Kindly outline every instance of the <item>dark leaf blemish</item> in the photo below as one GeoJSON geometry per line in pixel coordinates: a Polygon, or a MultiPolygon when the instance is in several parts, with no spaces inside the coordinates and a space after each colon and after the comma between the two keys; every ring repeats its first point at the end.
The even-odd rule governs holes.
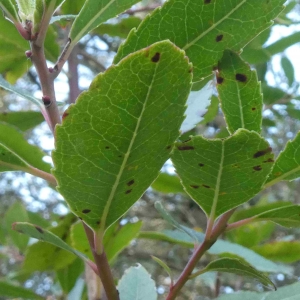
{"type": "Polygon", "coordinates": [[[63,120],[70,114],[66,111],[63,113],[62,120],[63,120]]]}
{"type": "Polygon", "coordinates": [[[268,159],[262,162],[266,163],[270,163],[268,162],[272,163],[275,161],[271,158],[268,159]]]}
{"type": "Polygon", "coordinates": [[[237,73],[235,77],[237,81],[242,82],[246,82],[247,80],[247,76],[243,74],[237,73]]]}
{"type": "Polygon", "coordinates": [[[35,228],[39,233],[43,234],[44,232],[42,228],[38,226],[35,226],[35,228]]]}
{"type": "Polygon", "coordinates": [[[193,72],[193,68],[190,68],[188,72],[188,73],[192,73],[193,72]]]}
{"type": "Polygon", "coordinates": [[[201,167],[203,167],[205,165],[202,163],[197,164],[201,167]]]}
{"type": "Polygon", "coordinates": [[[219,35],[216,37],[216,42],[218,42],[222,41],[223,37],[223,34],[219,35]]]}
{"type": "Polygon", "coordinates": [[[210,188],[210,186],[203,184],[202,185],[202,186],[208,189],[210,188]]]}
{"type": "Polygon", "coordinates": [[[198,189],[200,187],[197,185],[191,185],[189,186],[195,189],[198,189]]]}
{"type": "Polygon", "coordinates": [[[133,178],[132,180],[131,180],[126,184],[129,186],[133,185],[135,181],[134,180],[133,178]]]}
{"type": "Polygon", "coordinates": [[[255,111],[257,109],[254,107],[253,106],[252,111],[255,111]]]}
{"type": "Polygon", "coordinates": [[[110,147],[108,146],[106,146],[105,149],[110,149],[110,147]]]}
{"type": "Polygon", "coordinates": [[[192,150],[194,150],[194,147],[193,146],[183,145],[182,146],[178,146],[177,149],[181,151],[192,150]]]}
{"type": "Polygon", "coordinates": [[[269,153],[273,150],[271,149],[273,148],[269,147],[263,150],[257,151],[253,156],[253,158],[257,158],[267,154],[268,153],[269,153]]]}
{"type": "Polygon", "coordinates": [[[86,214],[91,212],[91,210],[89,209],[85,209],[81,211],[83,212],[82,213],[86,214]]]}
{"type": "Polygon", "coordinates": [[[222,77],[218,77],[217,75],[217,82],[218,84],[222,84],[224,82],[224,78],[222,77]]]}
{"type": "Polygon", "coordinates": [[[168,145],[166,148],[167,150],[171,149],[172,145],[168,145]]]}
{"type": "Polygon", "coordinates": [[[101,221],[97,221],[96,224],[99,225],[100,225],[101,221]]]}
{"type": "Polygon", "coordinates": [[[157,52],[155,54],[151,59],[152,62],[157,63],[160,59],[160,54],[161,53],[157,52]]]}
{"type": "Polygon", "coordinates": [[[127,194],[131,193],[132,189],[128,190],[126,190],[125,194],[127,194]]]}
{"type": "Polygon", "coordinates": [[[259,171],[263,169],[262,168],[259,164],[258,166],[254,166],[253,168],[255,171],[259,171]]]}
{"type": "Polygon", "coordinates": [[[204,4],[208,4],[211,3],[211,0],[204,0],[204,4]]]}

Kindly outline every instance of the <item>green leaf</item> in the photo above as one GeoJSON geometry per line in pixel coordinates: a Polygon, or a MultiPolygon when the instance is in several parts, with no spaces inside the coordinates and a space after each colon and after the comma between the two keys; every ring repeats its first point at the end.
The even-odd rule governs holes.
{"type": "Polygon", "coordinates": [[[111,36],[117,36],[121,38],[126,38],[129,33],[131,29],[136,27],[140,24],[142,20],[138,17],[132,16],[133,17],[124,18],[120,20],[115,24],[108,23],[102,24],[93,31],[93,34],[104,35],[102,34],[107,34],[111,36]]]}
{"type": "Polygon", "coordinates": [[[259,254],[271,260],[280,262],[285,263],[292,263],[296,262],[300,260],[300,242],[296,241],[274,241],[276,242],[266,243],[268,244],[254,246],[252,249],[259,254]]]}
{"type": "Polygon", "coordinates": [[[19,18],[18,13],[17,13],[15,5],[10,1],[12,0],[0,0],[0,7],[8,18],[12,21],[14,22],[18,22],[19,18]]]}
{"type": "Polygon", "coordinates": [[[92,30],[97,27],[102,23],[124,11],[129,8],[139,0],[100,0],[86,0],[81,10],[72,25],[69,36],[71,40],[71,43],[75,45],[81,38],[92,30]]]}
{"type": "Polygon", "coordinates": [[[299,227],[300,225],[300,205],[289,205],[291,206],[286,206],[270,210],[268,210],[257,215],[253,217],[253,221],[271,221],[285,227],[299,227]]]}
{"type": "Polygon", "coordinates": [[[69,14],[67,15],[63,15],[53,16],[50,21],[50,24],[52,24],[56,22],[61,22],[70,21],[76,18],[77,16],[78,15],[73,15],[69,14]]]}
{"type": "Polygon", "coordinates": [[[286,77],[288,81],[289,86],[291,86],[293,83],[295,79],[294,76],[294,69],[293,65],[290,60],[286,57],[285,56],[281,58],[281,65],[284,71],[286,77]]]}
{"type": "Polygon", "coordinates": [[[139,264],[135,267],[132,267],[126,270],[125,273],[119,282],[117,287],[120,295],[120,300],[156,300],[157,298],[155,283],[151,278],[150,274],[144,269],[144,267],[139,264]]]}
{"type": "Polygon", "coordinates": [[[275,18],[283,8],[284,0],[234,0],[229,3],[225,0],[213,1],[193,0],[189,1],[183,0],[172,0],[167,2],[160,8],[155,10],[152,14],[148,15],[140,25],[137,30],[132,30],[126,41],[120,48],[115,58],[114,62],[116,63],[132,52],[148,46],[157,41],[168,39],[184,50],[193,64],[194,81],[198,81],[211,74],[213,69],[221,58],[224,49],[229,49],[239,52],[247,43],[262,31],[272,24],[271,20],[275,18]]]}
{"type": "Polygon", "coordinates": [[[66,267],[66,268],[58,270],[56,272],[57,277],[63,291],[67,294],[72,290],[75,285],[77,280],[84,270],[84,265],[81,259],[78,258],[74,260],[75,261],[66,267]]]}
{"type": "Polygon", "coordinates": [[[185,193],[181,184],[180,181],[179,177],[177,175],[173,175],[166,173],[160,173],[158,177],[156,179],[152,184],[151,187],[155,190],[164,193],[185,193]]]}
{"type": "Polygon", "coordinates": [[[191,67],[184,55],[184,53],[168,41],[163,41],[129,56],[118,65],[110,68],[104,73],[97,76],[88,91],[80,95],[76,104],[70,107],[61,126],[56,126],[56,150],[52,152],[55,168],[53,172],[57,179],[59,185],[58,189],[65,198],[74,213],[81,217],[92,229],[99,230],[99,235],[118,219],[137,201],[158,175],[159,171],[169,156],[174,142],[178,136],[185,108],[185,104],[190,88],[191,75],[190,71],[191,67]]]}
{"type": "MultiPolygon", "coordinates": [[[[275,285],[272,282],[269,278],[262,273],[258,271],[248,264],[242,260],[235,259],[231,258],[220,258],[220,259],[210,262],[204,269],[200,271],[198,275],[199,275],[206,272],[214,271],[230,273],[246,276],[254,278],[264,285],[269,287],[273,287],[276,289],[275,285]]],[[[192,279],[199,272],[195,272],[197,273],[191,275],[192,279]]]]}
{"type": "Polygon", "coordinates": [[[213,95],[212,94],[210,106],[207,108],[207,112],[205,113],[204,118],[200,123],[202,124],[206,124],[214,120],[214,119],[218,113],[219,109],[219,102],[218,97],[217,97],[213,95]]]}
{"type": "MultiPolygon", "coordinates": [[[[219,239],[207,252],[208,254],[213,255],[226,255],[230,253],[242,258],[253,267],[262,272],[292,274],[292,268],[287,266],[278,264],[271,261],[263,257],[251,250],[240,245],[223,240],[219,239]]],[[[183,232],[178,230],[166,230],[162,232],[141,232],[138,238],[144,238],[156,240],[161,240],[180,245],[194,249],[194,240],[190,236],[183,232]]],[[[200,232],[195,231],[195,235],[197,235],[198,241],[200,244],[204,239],[204,234],[200,232]]]]}
{"type": "Polygon", "coordinates": [[[75,0],[77,1],[71,0],[67,0],[62,4],[61,8],[61,12],[64,14],[70,14],[77,15],[80,11],[85,1],[86,0],[75,0]]]}
{"type": "Polygon", "coordinates": [[[262,108],[263,104],[260,84],[258,81],[257,76],[255,71],[251,70],[250,66],[241,59],[236,53],[226,50],[218,66],[219,69],[217,77],[217,88],[221,105],[228,126],[228,130],[231,134],[240,128],[243,128],[255,131],[259,133],[261,131],[262,115],[262,108]]]}
{"type": "Polygon", "coordinates": [[[0,172],[9,171],[23,171],[34,175],[34,167],[45,172],[50,172],[51,165],[47,163],[42,160],[45,155],[39,148],[35,146],[30,144],[26,141],[21,133],[14,127],[4,123],[0,123],[0,172]]]}
{"type": "MultiPolygon", "coordinates": [[[[24,39],[21,36],[14,25],[10,22],[6,20],[3,16],[0,16],[0,29],[1,27],[0,36],[0,73],[3,74],[5,73],[5,78],[11,83],[15,83],[16,79],[23,75],[27,70],[32,63],[27,59],[25,55],[25,51],[29,49],[28,42],[24,39]]],[[[0,76],[0,86],[3,87],[2,84],[3,79],[0,76]]]]}
{"type": "Polygon", "coordinates": [[[172,156],[172,160],[175,166],[177,172],[187,193],[192,197],[194,201],[200,205],[207,215],[214,219],[223,213],[249,200],[259,192],[269,173],[273,164],[273,155],[268,143],[255,132],[250,132],[244,129],[240,129],[233,135],[225,139],[208,140],[200,136],[193,137],[191,140],[184,143],[177,143],[172,156]]]}
{"type": "MultiPolygon", "coordinates": [[[[107,257],[108,261],[112,262],[121,251],[128,246],[133,239],[136,238],[140,230],[142,223],[140,222],[132,223],[128,223],[121,227],[117,221],[106,231],[104,238],[104,247],[107,257]]],[[[89,243],[84,230],[82,224],[78,223],[72,226],[71,231],[71,235],[72,245],[74,248],[88,256],[92,261],[93,255],[90,249],[89,243]]]]}
{"type": "Polygon", "coordinates": [[[30,246],[27,251],[24,263],[23,269],[28,272],[30,272],[38,270],[42,271],[47,270],[57,270],[63,268],[75,260],[75,256],[71,255],[73,254],[77,256],[86,262],[88,261],[85,255],[69,246],[63,239],[68,229],[65,224],[50,229],[51,231],[46,230],[36,225],[31,224],[27,223],[18,223],[14,223],[13,229],[19,232],[27,235],[40,241],[30,246]],[[71,252],[72,254],[68,253],[71,252]]]}
{"type": "Polygon", "coordinates": [[[33,17],[35,8],[35,0],[16,0],[18,6],[19,12],[19,14],[21,18],[24,23],[24,25],[27,20],[29,21],[33,21],[33,17]]]}
{"type": "MultiPolygon", "coordinates": [[[[20,89],[13,86],[9,83],[0,75],[0,87],[19,96],[28,100],[37,105],[42,111],[44,110],[44,106],[41,100],[38,99],[25,92],[25,93],[21,90],[20,89]]],[[[1,17],[0,19],[1,21],[1,17]]],[[[0,70],[1,72],[1,68],[0,70]]]]}
{"type": "Polygon", "coordinates": [[[5,214],[4,219],[5,224],[6,222],[7,233],[13,242],[20,250],[22,253],[26,249],[29,239],[30,238],[24,235],[21,235],[11,229],[13,223],[17,221],[22,222],[27,222],[28,220],[29,219],[25,208],[21,201],[17,201],[12,205],[10,207],[5,214]]]}
{"type": "Polygon", "coordinates": [[[226,295],[216,298],[219,300],[242,300],[240,299],[247,300],[297,300],[299,299],[300,289],[300,283],[296,281],[296,283],[279,288],[277,291],[260,293],[252,292],[238,292],[234,294],[226,295]]]}
{"type": "Polygon", "coordinates": [[[300,138],[300,133],[299,131],[294,140],[288,141],[284,150],[280,153],[275,162],[274,166],[270,175],[266,183],[265,187],[268,187],[282,180],[288,180],[290,181],[300,177],[300,138]]]}
{"type": "Polygon", "coordinates": [[[157,257],[155,256],[151,256],[152,259],[156,262],[166,271],[168,275],[171,279],[171,282],[173,282],[173,277],[171,269],[170,269],[166,263],[157,257]]]}
{"type": "Polygon", "coordinates": [[[268,105],[273,104],[287,97],[287,96],[286,92],[285,92],[279,88],[274,87],[270,86],[269,87],[266,83],[262,84],[263,95],[263,99],[264,103],[268,105]]]}
{"type": "Polygon", "coordinates": [[[4,122],[14,126],[18,128],[19,130],[24,131],[31,129],[35,127],[44,121],[43,115],[39,112],[31,111],[21,111],[19,112],[11,112],[7,113],[7,112],[0,113],[0,122],[4,122]]]}
{"type": "Polygon", "coordinates": [[[44,298],[36,294],[32,291],[16,285],[9,282],[1,281],[0,282],[0,286],[1,296],[4,297],[13,298],[18,297],[16,298],[22,297],[22,299],[39,300],[43,300],[44,298]]]}
{"type": "Polygon", "coordinates": [[[45,54],[47,59],[55,63],[59,55],[60,49],[59,45],[57,41],[57,28],[56,30],[53,26],[49,26],[47,32],[44,45],[45,47],[45,54]]]}

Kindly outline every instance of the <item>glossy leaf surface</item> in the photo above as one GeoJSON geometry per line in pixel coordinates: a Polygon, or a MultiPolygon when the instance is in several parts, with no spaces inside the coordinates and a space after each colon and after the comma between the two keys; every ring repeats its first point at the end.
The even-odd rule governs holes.
{"type": "Polygon", "coordinates": [[[148,46],[157,41],[168,39],[184,50],[192,63],[194,67],[194,81],[198,81],[205,77],[210,75],[213,69],[221,58],[223,50],[230,49],[238,52],[252,39],[259,33],[271,25],[270,21],[276,17],[283,8],[284,0],[236,0],[228,2],[227,0],[217,0],[213,1],[195,0],[188,1],[184,0],[172,0],[167,2],[160,8],[155,10],[151,15],[146,17],[137,30],[132,30],[126,41],[120,48],[114,61],[117,62],[132,52],[148,46]]]}
{"type": "Polygon", "coordinates": [[[249,200],[260,191],[264,182],[271,169],[273,162],[273,156],[272,151],[267,142],[256,133],[242,129],[237,131],[235,134],[225,139],[208,140],[200,136],[194,137],[191,140],[184,143],[176,143],[172,158],[172,160],[185,188],[186,192],[199,204],[206,214],[214,218],[231,209],[249,200]]]}
{"type": "Polygon", "coordinates": [[[97,230],[103,231],[124,214],[133,203],[137,201],[158,175],[161,168],[169,156],[174,142],[179,134],[179,129],[183,119],[185,104],[190,88],[191,75],[190,71],[191,67],[182,51],[169,42],[160,42],[144,50],[135,53],[129,56],[118,65],[110,68],[104,73],[96,77],[89,90],[79,97],[76,104],[70,107],[67,111],[62,125],[56,127],[56,149],[52,154],[55,167],[54,173],[59,183],[58,189],[66,199],[74,213],[81,217],[89,226],[97,230]]]}
{"type": "Polygon", "coordinates": [[[262,107],[263,103],[260,85],[257,78],[256,71],[251,70],[249,65],[242,60],[237,54],[231,51],[225,51],[223,56],[218,66],[219,69],[217,77],[217,88],[222,109],[226,120],[228,130],[231,134],[240,128],[243,128],[255,131],[259,133],[261,131],[262,115],[262,107]]]}

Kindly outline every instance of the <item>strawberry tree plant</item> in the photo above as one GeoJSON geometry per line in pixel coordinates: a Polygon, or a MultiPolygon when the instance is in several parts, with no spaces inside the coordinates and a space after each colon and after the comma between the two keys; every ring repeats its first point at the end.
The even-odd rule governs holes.
{"type": "MultiPolygon", "coordinates": [[[[205,233],[187,227],[177,222],[158,201],[155,205],[162,217],[177,229],[172,231],[140,233],[139,237],[162,240],[194,249],[180,275],[174,277],[172,268],[156,256],[152,258],[169,274],[170,282],[165,298],[169,300],[177,299],[189,281],[207,272],[231,273],[256,279],[264,286],[275,288],[267,273],[292,273],[290,268],[273,262],[253,251],[221,239],[226,234],[235,236],[237,230],[258,222],[271,221],[284,227],[296,227],[300,225],[300,206],[289,202],[260,205],[245,209],[237,209],[263,191],[281,181],[297,179],[300,173],[299,135],[289,142],[281,153],[275,158],[271,146],[262,133],[263,105],[274,104],[274,88],[261,85],[256,71],[249,64],[257,65],[257,71],[272,56],[294,43],[291,37],[286,43],[263,46],[274,19],[288,22],[283,0],[170,0],[148,13],[142,21],[129,17],[121,20],[123,28],[133,28],[118,50],[110,67],[95,77],[87,90],[81,93],[70,85],[70,97],[76,101],[63,111],[58,107],[54,82],[78,49],[78,43],[86,36],[95,32],[112,30],[114,24],[106,21],[126,11],[130,17],[132,7],[138,0],[69,1],[59,0],[0,0],[0,6],[4,14],[0,22],[7,31],[2,33],[1,50],[7,57],[0,70],[5,76],[0,79],[1,88],[29,100],[38,106],[55,139],[55,148],[52,152],[53,166],[43,161],[44,152],[28,142],[21,132],[41,122],[40,115],[29,112],[18,114],[11,112],[0,122],[0,172],[22,171],[44,179],[63,196],[71,212],[56,226],[42,226],[42,220],[31,221],[22,206],[15,205],[12,210],[19,211],[19,220],[10,219],[15,232],[11,233],[20,249],[26,250],[29,237],[40,241],[29,246],[24,263],[27,272],[33,271],[35,263],[43,265],[40,270],[54,269],[65,293],[69,292],[82,272],[82,260],[86,267],[100,278],[98,298],[113,300],[140,299],[153,300],[158,298],[153,279],[142,265],[130,267],[121,278],[114,278],[112,263],[120,251],[139,234],[141,222],[120,226],[120,219],[151,185],[155,188],[162,179],[160,172],[167,160],[171,159],[181,183],[180,188],[201,208],[206,217],[205,233]],[[195,126],[204,118],[194,117],[198,105],[210,113],[218,106],[218,100],[226,122],[228,136],[210,139],[196,133],[195,126]],[[42,94],[40,99],[12,84],[25,72],[30,60],[37,73],[42,94]],[[52,25],[56,22],[67,23],[68,33],[63,37],[64,45],[59,48],[52,25]],[[73,275],[72,284],[66,282],[63,268],[73,275]],[[214,257],[204,265],[199,263],[207,253],[214,257]],[[211,98],[211,104],[203,98],[205,93],[211,98]],[[203,97],[195,106],[194,97],[203,97]],[[15,45],[8,56],[9,44],[15,45]],[[262,95],[262,90],[266,92],[270,100],[262,95]]],[[[0,284],[3,296],[36,299],[42,298],[30,290],[3,280],[0,284]]],[[[246,293],[252,299],[282,299],[300,294],[300,286],[295,284],[293,288],[265,294],[246,293]]],[[[290,81],[295,81],[288,58],[283,58],[282,65],[290,81]]],[[[246,294],[222,296],[220,299],[244,299],[246,294]]],[[[86,276],[87,286],[91,277],[86,276]]]]}

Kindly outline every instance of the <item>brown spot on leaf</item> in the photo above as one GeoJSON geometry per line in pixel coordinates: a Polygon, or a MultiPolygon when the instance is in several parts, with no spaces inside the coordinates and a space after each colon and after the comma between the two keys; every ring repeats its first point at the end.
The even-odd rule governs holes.
{"type": "Polygon", "coordinates": [[[105,149],[110,149],[110,147],[108,146],[106,146],[105,149]]]}
{"type": "Polygon", "coordinates": [[[222,84],[224,82],[224,78],[222,77],[217,76],[217,82],[218,84],[222,84]]]}
{"type": "Polygon", "coordinates": [[[255,111],[256,109],[256,107],[252,107],[252,111],[255,111]]]}
{"type": "Polygon", "coordinates": [[[192,73],[193,72],[193,68],[190,68],[188,72],[188,73],[192,73]]]}
{"type": "Polygon", "coordinates": [[[210,4],[211,2],[211,0],[204,0],[204,4],[210,4]]]}
{"type": "Polygon", "coordinates": [[[126,184],[129,186],[133,185],[135,182],[133,178],[132,180],[131,180],[126,184]]]}
{"type": "Polygon", "coordinates": [[[63,120],[70,114],[66,111],[63,113],[62,120],[63,120]]]}
{"type": "Polygon", "coordinates": [[[235,77],[237,81],[242,82],[246,82],[247,80],[247,76],[243,74],[237,73],[235,77]]]}
{"type": "Polygon", "coordinates": [[[257,158],[267,154],[268,153],[269,153],[273,150],[271,149],[273,148],[269,147],[263,150],[257,151],[253,156],[253,158],[257,158]]]}
{"type": "Polygon", "coordinates": [[[184,145],[180,145],[182,146],[178,146],[177,149],[181,151],[192,150],[194,150],[194,147],[192,146],[184,145]]]}
{"type": "Polygon", "coordinates": [[[272,163],[275,161],[271,158],[268,159],[262,162],[266,163],[270,163],[268,162],[272,163]]]}
{"type": "Polygon", "coordinates": [[[259,164],[258,166],[254,166],[253,168],[255,171],[259,171],[263,169],[262,168],[259,164]]]}
{"type": "Polygon", "coordinates": [[[205,165],[202,163],[197,164],[201,167],[203,167],[205,165]]]}
{"type": "Polygon", "coordinates": [[[189,186],[195,189],[198,189],[199,187],[199,185],[191,185],[189,186]]]}
{"type": "Polygon", "coordinates": [[[132,189],[128,190],[126,190],[125,194],[127,194],[131,193],[132,189]]]}
{"type": "Polygon", "coordinates": [[[274,175],[277,177],[281,175],[283,173],[279,171],[280,172],[276,172],[274,175]]]}
{"type": "Polygon", "coordinates": [[[223,37],[223,34],[219,35],[216,37],[216,42],[218,42],[222,41],[223,37]]]}
{"type": "Polygon", "coordinates": [[[96,224],[99,225],[100,225],[101,221],[97,221],[96,224]]]}
{"type": "Polygon", "coordinates": [[[202,185],[202,186],[208,189],[210,188],[210,186],[203,184],[202,185]]]}
{"type": "Polygon", "coordinates": [[[81,211],[83,212],[82,213],[86,214],[91,212],[91,210],[89,209],[85,209],[81,211]]]}
{"type": "Polygon", "coordinates": [[[172,145],[168,145],[166,148],[167,150],[171,149],[172,145]]]}
{"type": "Polygon", "coordinates": [[[157,63],[160,59],[160,54],[161,53],[157,52],[155,54],[151,59],[152,62],[157,63]]]}
{"type": "Polygon", "coordinates": [[[39,233],[43,234],[44,232],[42,228],[38,226],[35,226],[35,228],[39,233]]]}

